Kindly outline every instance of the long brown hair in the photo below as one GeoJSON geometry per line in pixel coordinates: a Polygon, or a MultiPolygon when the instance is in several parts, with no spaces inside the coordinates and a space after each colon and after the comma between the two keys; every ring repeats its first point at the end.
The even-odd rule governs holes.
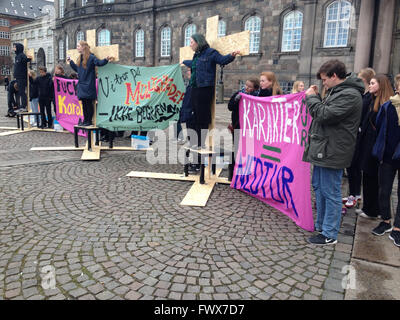
{"type": "Polygon", "coordinates": [[[80,40],[82,41],[79,41],[80,46],[83,48],[83,54],[78,56],[77,62],[77,66],[80,66],[82,61],[82,65],[85,69],[87,65],[87,62],[91,53],[90,51],[90,47],[86,41],[80,40]],[[83,56],[83,61],[82,59],[83,56]]]}
{"type": "Polygon", "coordinates": [[[374,112],[377,112],[382,104],[389,100],[391,96],[395,95],[391,85],[391,84],[387,76],[381,74],[373,77],[371,78],[376,80],[377,81],[379,85],[379,89],[375,95],[374,110],[374,112]]]}
{"type": "Polygon", "coordinates": [[[260,78],[261,76],[265,76],[268,80],[272,82],[272,95],[274,96],[283,94],[282,90],[277,80],[275,73],[270,71],[266,71],[268,72],[263,72],[260,74],[260,78]]]}

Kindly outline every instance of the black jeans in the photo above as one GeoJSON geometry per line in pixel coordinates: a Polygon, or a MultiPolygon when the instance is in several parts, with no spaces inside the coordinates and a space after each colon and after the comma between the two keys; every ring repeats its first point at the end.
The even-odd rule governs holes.
{"type": "Polygon", "coordinates": [[[361,195],[361,187],[362,175],[361,170],[359,164],[357,164],[347,168],[349,187],[349,195],[351,195],[356,196],[361,195]]]}
{"type": "Polygon", "coordinates": [[[363,184],[363,211],[368,215],[372,217],[377,217],[379,213],[380,206],[379,205],[379,196],[378,177],[378,173],[374,174],[363,172],[362,180],[363,184]]]}
{"type": "MultiPolygon", "coordinates": [[[[391,211],[391,195],[394,181],[396,174],[399,170],[390,164],[386,163],[382,163],[379,167],[379,197],[380,205],[382,220],[390,220],[392,216],[391,211]]],[[[395,227],[400,228],[400,207],[398,202],[395,216],[394,225],[395,227]]],[[[399,200],[400,198],[400,188],[398,186],[397,194],[399,200]]],[[[400,182],[400,176],[398,176],[398,182],[400,182]]]]}
{"type": "Polygon", "coordinates": [[[20,103],[19,104],[20,107],[22,108],[26,108],[27,106],[27,96],[25,90],[26,92],[27,80],[25,79],[16,79],[18,86],[18,96],[17,98],[20,103]]]}
{"type": "Polygon", "coordinates": [[[94,114],[94,100],[90,99],[82,99],[82,105],[84,118],[84,122],[87,123],[89,122],[92,123],[92,119],[94,114]]]}
{"type": "Polygon", "coordinates": [[[41,122],[43,127],[45,127],[47,122],[47,126],[50,128],[52,127],[53,121],[51,107],[51,103],[52,99],[50,98],[40,98],[39,96],[39,101],[40,111],[42,122],[41,122]],[[47,113],[47,117],[48,121],[46,121],[46,115],[47,113]]]}

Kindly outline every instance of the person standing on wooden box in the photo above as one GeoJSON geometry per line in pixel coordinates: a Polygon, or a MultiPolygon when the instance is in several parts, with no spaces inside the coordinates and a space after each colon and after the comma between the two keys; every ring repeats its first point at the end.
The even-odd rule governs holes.
{"type": "Polygon", "coordinates": [[[206,134],[201,134],[202,130],[208,130],[209,125],[212,121],[211,116],[211,108],[215,93],[216,64],[226,65],[232,62],[239,53],[239,51],[235,51],[230,54],[223,56],[216,50],[210,47],[204,36],[200,34],[192,34],[190,41],[190,46],[195,53],[192,60],[184,60],[182,63],[191,69],[191,73],[190,86],[192,87],[191,98],[191,102],[194,112],[194,118],[198,140],[197,149],[205,148],[205,142],[206,134]]]}
{"type": "Polygon", "coordinates": [[[100,60],[92,53],[90,51],[90,47],[86,41],[80,41],[77,46],[77,50],[80,54],[76,63],[68,57],[67,60],[73,70],[78,73],[78,78],[77,93],[78,99],[82,101],[82,104],[84,116],[83,126],[91,126],[94,113],[94,102],[97,98],[96,81],[96,71],[95,67],[100,67],[106,65],[110,61],[115,59],[112,57],[107,57],[106,59],[100,60]]]}

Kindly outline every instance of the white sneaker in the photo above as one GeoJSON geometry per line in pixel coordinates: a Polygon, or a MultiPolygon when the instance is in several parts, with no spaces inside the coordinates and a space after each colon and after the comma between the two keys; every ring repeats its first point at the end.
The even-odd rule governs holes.
{"type": "Polygon", "coordinates": [[[355,197],[351,195],[348,198],[347,202],[345,203],[345,207],[348,208],[353,208],[356,204],[357,202],[355,197]]]}
{"type": "Polygon", "coordinates": [[[359,214],[363,213],[362,209],[358,208],[356,208],[355,211],[356,214],[359,214]]]}
{"type": "Polygon", "coordinates": [[[361,210],[361,214],[360,212],[359,216],[364,218],[374,220],[378,218],[376,217],[370,216],[365,213],[361,210]]]}

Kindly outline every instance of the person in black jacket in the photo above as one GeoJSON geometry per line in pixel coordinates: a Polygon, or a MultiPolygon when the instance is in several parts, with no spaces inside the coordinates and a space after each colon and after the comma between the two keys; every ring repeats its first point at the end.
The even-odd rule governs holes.
{"type": "Polygon", "coordinates": [[[38,77],[36,81],[37,81],[39,89],[39,101],[41,117],[41,128],[46,128],[44,127],[52,128],[53,122],[52,114],[51,109],[51,103],[53,99],[54,93],[54,87],[52,77],[47,71],[47,67],[39,67],[40,77],[38,77]],[[45,119],[47,114],[47,120],[45,119]]]}
{"type": "Polygon", "coordinates": [[[244,94],[259,96],[259,90],[260,84],[258,79],[254,78],[249,78],[246,82],[244,88],[234,93],[231,98],[228,104],[228,110],[232,112],[231,117],[231,125],[228,127],[232,134],[233,144],[232,142],[234,152],[232,154],[231,164],[229,164],[228,169],[229,173],[228,180],[231,181],[233,176],[233,172],[235,164],[235,158],[237,149],[236,145],[238,141],[235,138],[235,132],[237,133],[240,128],[239,115],[239,103],[241,99],[240,93],[246,93],[244,94]]]}
{"type": "Polygon", "coordinates": [[[27,85],[27,79],[28,73],[27,63],[31,61],[31,57],[27,57],[24,53],[24,46],[19,43],[15,43],[13,47],[15,54],[14,73],[13,71],[14,76],[17,81],[19,90],[18,90],[20,102],[20,108],[26,110],[27,104],[27,97],[25,92],[27,85]]]}
{"type": "Polygon", "coordinates": [[[260,87],[259,96],[261,97],[265,97],[278,95],[282,95],[283,93],[278,81],[274,72],[268,71],[266,72],[262,72],[260,75],[260,87]]]}
{"type": "Polygon", "coordinates": [[[372,154],[373,147],[376,141],[377,135],[376,120],[379,109],[384,102],[388,101],[391,96],[393,96],[393,91],[390,87],[390,83],[386,76],[382,75],[377,75],[372,78],[370,82],[369,89],[372,98],[367,112],[364,117],[361,127],[360,138],[360,145],[359,154],[362,173],[363,199],[363,207],[360,216],[365,218],[376,219],[380,213],[379,190],[379,179],[378,170],[379,164],[377,160],[372,154]]]}
{"type": "MultiPolygon", "coordinates": [[[[365,87],[365,91],[362,97],[363,102],[361,119],[360,123],[359,130],[357,137],[355,150],[352,162],[350,167],[346,169],[348,175],[349,191],[349,196],[342,199],[345,204],[346,208],[351,208],[355,206],[359,200],[361,202],[361,188],[362,174],[360,166],[360,134],[365,117],[367,114],[372,101],[372,97],[369,91],[369,85],[370,81],[375,74],[375,71],[371,68],[365,68],[359,72],[358,76],[363,82],[365,87]]],[[[364,216],[361,209],[357,208],[356,213],[364,216]]]]}
{"type": "Polygon", "coordinates": [[[6,92],[8,90],[9,82],[9,78],[7,77],[5,77],[4,82],[6,92]]]}
{"type": "MultiPolygon", "coordinates": [[[[29,70],[28,75],[29,73],[29,95],[31,111],[34,112],[39,112],[39,105],[38,107],[39,101],[39,86],[37,81],[36,80],[36,74],[33,70],[29,70]]],[[[31,125],[35,126],[37,125],[35,121],[36,120],[36,116],[29,116],[31,125]]]]}
{"type": "Polygon", "coordinates": [[[13,110],[19,108],[18,97],[18,85],[17,80],[14,80],[10,82],[8,89],[8,97],[7,95],[8,101],[8,111],[6,115],[4,116],[9,117],[14,117],[16,116],[16,112],[13,110]]]}

